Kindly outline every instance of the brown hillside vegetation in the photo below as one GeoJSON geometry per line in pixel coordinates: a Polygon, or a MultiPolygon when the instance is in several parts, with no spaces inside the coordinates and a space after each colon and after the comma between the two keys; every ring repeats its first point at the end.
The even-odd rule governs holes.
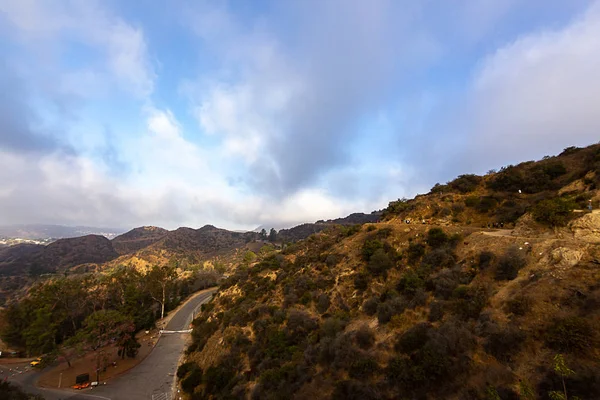
{"type": "Polygon", "coordinates": [[[167,230],[162,228],[150,226],[136,228],[112,239],[112,244],[115,250],[121,255],[135,252],[154,243],[155,243],[165,237],[170,232],[167,230]]]}
{"type": "Polygon", "coordinates": [[[222,284],[213,301],[194,322],[193,339],[186,362],[178,370],[182,390],[191,398],[314,399],[547,399],[566,388],[569,398],[600,399],[600,235],[600,213],[572,212],[591,203],[597,207],[600,164],[600,145],[579,149],[568,149],[560,156],[510,167],[483,177],[464,176],[415,199],[392,202],[384,214],[386,221],[357,227],[334,227],[262,259],[249,267],[242,267],[222,284]],[[563,361],[574,373],[561,375],[554,368],[563,361]]]}

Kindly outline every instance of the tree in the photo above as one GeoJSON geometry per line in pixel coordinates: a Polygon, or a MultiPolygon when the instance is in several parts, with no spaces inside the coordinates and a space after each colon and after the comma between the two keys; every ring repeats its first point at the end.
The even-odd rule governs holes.
{"type": "MultiPolygon", "coordinates": [[[[563,389],[563,393],[557,391],[553,391],[549,392],[549,397],[553,400],[568,400],[567,391],[565,381],[565,377],[571,376],[576,373],[568,367],[565,362],[562,354],[556,354],[554,358],[554,370],[561,378],[563,389]]],[[[573,400],[577,400],[577,397],[573,397],[573,400]]]]}
{"type": "Polygon", "coordinates": [[[271,228],[268,238],[269,241],[271,242],[275,242],[277,239],[277,231],[273,228],[271,228]]]}
{"type": "Polygon", "coordinates": [[[263,228],[260,232],[260,237],[262,240],[266,240],[267,238],[267,233],[265,229],[263,228]]]}
{"type": "Polygon", "coordinates": [[[100,369],[105,367],[108,360],[108,356],[105,350],[105,346],[115,341],[124,352],[126,347],[131,345],[126,342],[132,338],[134,329],[133,321],[128,317],[114,310],[100,310],[88,316],[85,320],[82,328],[77,335],[70,339],[67,344],[79,346],[86,350],[90,350],[95,352],[96,367],[96,380],[99,381],[100,369]]]}
{"type": "Polygon", "coordinates": [[[164,318],[165,305],[167,300],[167,295],[174,284],[177,274],[175,268],[172,266],[162,266],[164,267],[155,266],[145,275],[147,282],[150,296],[161,305],[161,319],[164,318]]]}

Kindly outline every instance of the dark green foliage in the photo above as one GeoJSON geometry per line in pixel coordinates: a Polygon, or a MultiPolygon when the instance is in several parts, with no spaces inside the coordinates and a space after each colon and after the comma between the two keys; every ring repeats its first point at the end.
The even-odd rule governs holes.
{"type": "Polygon", "coordinates": [[[497,328],[487,336],[484,346],[485,351],[492,355],[501,362],[510,362],[515,354],[519,352],[522,346],[526,336],[524,332],[515,327],[511,326],[506,328],[497,328]]]}
{"type": "Polygon", "coordinates": [[[573,352],[582,351],[592,346],[595,339],[595,334],[593,329],[589,322],[585,319],[580,317],[569,317],[555,320],[550,326],[545,333],[545,340],[547,345],[551,348],[560,352],[573,352]]]}
{"type": "Polygon", "coordinates": [[[429,323],[420,323],[415,325],[410,328],[402,335],[398,341],[395,346],[395,350],[399,352],[408,354],[417,349],[422,348],[424,344],[428,341],[428,334],[432,327],[429,323]]]}
{"type": "Polygon", "coordinates": [[[339,264],[342,260],[343,259],[343,255],[339,254],[328,254],[325,261],[326,265],[330,268],[332,268],[339,264]]]}
{"type": "Polygon", "coordinates": [[[408,260],[409,264],[414,265],[418,262],[425,253],[426,249],[424,245],[420,243],[410,243],[407,250],[408,260]]]}
{"type": "Polygon", "coordinates": [[[454,191],[461,193],[466,193],[471,192],[476,189],[480,182],[482,181],[482,177],[476,175],[470,174],[464,174],[466,175],[461,175],[452,181],[448,182],[447,186],[454,191]]]}
{"type": "Polygon", "coordinates": [[[410,211],[410,210],[414,209],[414,203],[404,198],[396,201],[390,202],[388,206],[384,211],[384,216],[395,215],[401,214],[401,213],[410,211]]]}
{"type": "Polygon", "coordinates": [[[319,327],[318,321],[308,313],[302,310],[291,310],[288,315],[287,328],[288,336],[294,343],[299,342],[304,338],[310,333],[315,330],[319,327]]]}
{"type": "Polygon", "coordinates": [[[456,258],[452,250],[448,247],[444,247],[435,249],[427,253],[423,258],[421,264],[421,268],[430,271],[435,271],[444,268],[450,268],[454,267],[456,262],[456,258]]]}
{"type": "Polygon", "coordinates": [[[454,305],[454,311],[456,315],[465,320],[478,318],[481,312],[488,302],[488,296],[487,289],[483,287],[475,287],[460,285],[453,291],[454,305]]]}
{"type": "Polygon", "coordinates": [[[365,261],[369,261],[370,259],[377,250],[383,249],[383,244],[380,240],[374,239],[367,239],[364,243],[362,249],[362,254],[363,258],[365,261]]]}
{"type": "Polygon", "coordinates": [[[189,393],[193,393],[195,388],[201,384],[203,375],[202,369],[195,363],[188,363],[181,365],[192,364],[184,374],[180,377],[180,371],[181,367],[177,370],[177,375],[181,380],[181,386],[184,392],[189,393]]]}
{"type": "Polygon", "coordinates": [[[17,386],[3,380],[0,380],[0,398],[3,400],[44,400],[44,397],[40,395],[36,395],[28,394],[24,392],[17,386]]]}
{"type": "Polygon", "coordinates": [[[488,269],[491,265],[495,258],[495,254],[494,253],[490,251],[484,250],[479,254],[478,259],[478,267],[480,270],[484,270],[488,269]]]}
{"type": "Polygon", "coordinates": [[[338,383],[332,396],[332,400],[379,400],[381,397],[376,389],[361,381],[346,380],[338,383]]]}
{"type": "Polygon", "coordinates": [[[392,268],[395,264],[391,257],[381,248],[376,250],[370,258],[367,266],[367,270],[372,274],[376,276],[382,275],[386,275],[387,271],[392,268]]]}
{"type": "Polygon", "coordinates": [[[362,306],[362,309],[367,315],[372,316],[377,312],[377,308],[379,304],[379,300],[375,297],[371,297],[364,302],[362,306]]]}
{"type": "Polygon", "coordinates": [[[203,376],[203,383],[205,384],[204,393],[207,394],[216,395],[229,389],[233,386],[232,384],[236,376],[237,368],[231,365],[227,362],[222,362],[216,365],[208,367],[203,376]]]}
{"type": "Polygon", "coordinates": [[[576,208],[576,203],[569,199],[558,197],[555,198],[541,201],[533,207],[532,214],[536,221],[555,227],[564,226],[568,221],[571,215],[572,210],[576,208]]]}
{"type": "Polygon", "coordinates": [[[524,254],[517,248],[513,246],[507,249],[505,253],[499,259],[495,276],[495,280],[511,280],[516,278],[519,270],[527,264],[527,260],[524,254]]]}
{"type": "Polygon", "coordinates": [[[443,303],[442,303],[438,301],[433,301],[430,305],[430,309],[428,319],[430,322],[434,322],[438,321],[442,319],[444,314],[444,308],[443,303]]]}
{"type": "Polygon", "coordinates": [[[480,200],[479,197],[475,196],[470,196],[465,199],[465,205],[468,207],[473,208],[477,206],[478,205],[480,200]]]}
{"type": "Polygon", "coordinates": [[[363,380],[371,376],[377,372],[379,368],[377,362],[371,357],[367,355],[361,355],[354,360],[350,366],[349,371],[349,377],[356,379],[363,380]]]}
{"type": "Polygon", "coordinates": [[[322,314],[326,312],[329,308],[330,306],[330,302],[329,297],[327,294],[323,293],[319,295],[317,302],[317,311],[322,314]]]}
{"type": "Polygon", "coordinates": [[[346,322],[339,318],[333,317],[325,320],[321,327],[321,332],[323,336],[330,337],[334,337],[340,332],[344,330],[346,326],[346,322]]]}
{"type": "Polygon", "coordinates": [[[432,228],[428,231],[426,240],[427,244],[433,248],[437,248],[445,245],[448,241],[448,237],[444,231],[440,228],[432,228]]]}
{"type": "Polygon", "coordinates": [[[385,302],[378,305],[377,310],[377,315],[379,323],[384,324],[390,321],[393,316],[400,314],[407,308],[408,304],[405,300],[399,297],[394,297],[396,298],[389,299],[385,302]]]}
{"type": "Polygon", "coordinates": [[[360,348],[365,349],[369,349],[374,343],[375,339],[375,335],[373,330],[367,325],[363,323],[355,333],[355,339],[360,348]]]}
{"type": "Polygon", "coordinates": [[[386,374],[389,383],[400,388],[400,390],[412,393],[422,393],[433,387],[455,378],[459,374],[467,369],[469,362],[468,356],[475,343],[473,335],[467,330],[454,322],[443,323],[438,330],[428,328],[424,339],[415,337],[413,343],[416,347],[412,349],[406,348],[406,353],[391,360],[386,370],[386,374]]]}
{"type": "Polygon", "coordinates": [[[367,272],[361,271],[355,275],[354,282],[354,287],[358,290],[363,291],[367,289],[370,280],[370,276],[367,272]]]}
{"type": "Polygon", "coordinates": [[[210,322],[205,319],[195,319],[193,322],[192,343],[188,350],[189,351],[202,351],[208,340],[217,330],[219,326],[219,322],[215,320],[210,321],[210,322]]]}
{"type": "Polygon", "coordinates": [[[479,198],[479,201],[475,207],[476,210],[481,213],[487,213],[496,207],[498,202],[497,201],[494,197],[486,196],[479,198]]]}
{"type": "Polygon", "coordinates": [[[417,291],[425,286],[423,279],[422,279],[415,271],[411,270],[403,274],[397,286],[398,292],[410,297],[414,296],[417,291]]]}

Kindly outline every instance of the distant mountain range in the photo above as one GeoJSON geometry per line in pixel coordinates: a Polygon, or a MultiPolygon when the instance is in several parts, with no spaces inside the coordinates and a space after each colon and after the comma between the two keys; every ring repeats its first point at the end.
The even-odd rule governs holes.
{"type": "Polygon", "coordinates": [[[125,229],[103,228],[84,226],[68,226],[44,224],[23,224],[19,225],[12,225],[0,226],[0,237],[28,239],[45,239],[50,238],[57,239],[78,237],[92,234],[104,236],[111,239],[125,232],[125,229]]]}

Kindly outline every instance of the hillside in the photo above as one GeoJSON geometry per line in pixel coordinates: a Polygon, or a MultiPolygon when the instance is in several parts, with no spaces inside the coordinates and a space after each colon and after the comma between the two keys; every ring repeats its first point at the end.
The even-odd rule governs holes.
{"type": "Polygon", "coordinates": [[[353,213],[346,217],[329,220],[321,220],[314,223],[306,223],[287,229],[283,229],[278,232],[278,240],[285,242],[295,242],[299,240],[302,240],[315,233],[321,232],[335,225],[352,225],[378,222],[381,218],[381,213],[375,213],[368,214],[360,213],[353,213]]]}
{"type": "Polygon", "coordinates": [[[597,209],[599,202],[600,145],[581,149],[568,149],[559,156],[506,168],[483,177],[463,176],[414,199],[390,203],[383,222],[354,227],[333,227],[246,267],[242,267],[222,284],[213,301],[194,322],[193,340],[187,359],[178,372],[182,389],[193,398],[318,399],[548,399],[567,388],[570,398],[600,399],[600,248],[600,213],[582,211],[589,202],[597,209]],[[564,364],[573,371],[561,377],[555,370],[565,371],[564,364]]]}
{"type": "Polygon", "coordinates": [[[150,245],[155,243],[165,237],[170,232],[167,230],[162,228],[150,226],[136,228],[112,239],[112,244],[115,251],[121,255],[135,252],[150,245]]]}
{"type": "Polygon", "coordinates": [[[46,246],[23,244],[2,249],[0,253],[0,275],[36,275],[61,272],[69,268],[80,265],[93,263],[97,264],[106,262],[115,259],[118,255],[113,248],[111,242],[106,237],[97,235],[88,235],[83,237],[60,239],[46,246]]]}

